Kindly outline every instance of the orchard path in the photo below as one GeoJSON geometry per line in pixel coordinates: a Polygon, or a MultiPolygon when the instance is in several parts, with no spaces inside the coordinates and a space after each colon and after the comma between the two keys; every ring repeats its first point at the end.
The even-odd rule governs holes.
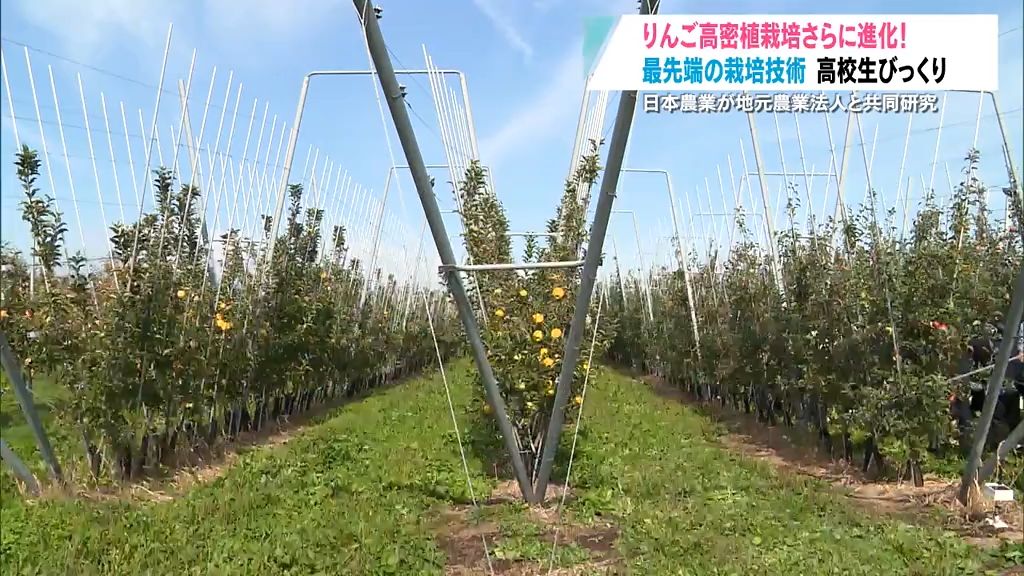
{"type": "MultiPolygon", "coordinates": [[[[506,484],[493,479],[490,465],[472,449],[467,452],[474,490],[483,507],[478,513],[471,504],[439,374],[425,375],[335,410],[329,418],[291,435],[288,440],[244,452],[224,473],[171,497],[147,501],[128,498],[102,501],[54,499],[25,504],[7,494],[1,506],[0,571],[6,574],[376,574],[488,574],[481,536],[485,537],[496,574],[546,574],[553,536],[559,534],[554,574],[814,574],[875,575],[880,574],[963,575],[1001,564],[997,558],[936,525],[873,513],[852,504],[828,482],[793,473],[721,442],[721,428],[685,404],[664,399],[645,383],[603,368],[588,390],[581,436],[573,466],[571,498],[561,517],[552,509],[530,509],[509,498],[506,484]]],[[[464,360],[449,367],[447,374],[463,435],[477,418],[464,360]]],[[[1003,549],[1002,565],[1011,556],[1003,549]]]]}

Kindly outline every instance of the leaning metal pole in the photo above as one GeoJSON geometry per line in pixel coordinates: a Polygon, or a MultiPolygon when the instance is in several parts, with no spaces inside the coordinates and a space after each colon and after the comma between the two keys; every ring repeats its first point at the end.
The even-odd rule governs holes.
{"type": "Polygon", "coordinates": [[[427,221],[441,260],[447,284],[454,300],[476,363],[485,387],[488,401],[493,409],[511,461],[523,498],[533,502],[533,491],[512,426],[510,422],[493,372],[489,363],[472,307],[457,269],[457,264],[416,138],[384,39],[375,16],[376,12],[370,0],[353,0],[359,13],[370,54],[412,176],[427,221]]]}
{"type": "MultiPolygon", "coordinates": [[[[1010,182],[1009,183],[1010,193],[1015,197],[1017,202],[1020,206],[1024,207],[1024,192],[1022,192],[1021,184],[1017,174],[1004,122],[1000,112],[996,95],[994,92],[989,92],[993,108],[1001,135],[1003,142],[1003,149],[1006,166],[1010,182]]],[[[1009,227],[1011,219],[1011,214],[1007,213],[1004,217],[1004,226],[1009,227]]],[[[1024,227],[1018,223],[1018,233],[1024,243],[1024,227]]]]}
{"type": "Polygon", "coordinates": [[[997,447],[996,451],[984,463],[979,471],[977,480],[980,484],[986,482],[996,470],[1000,463],[1024,441],[1024,420],[1014,428],[1014,429],[997,447]]]}
{"type": "Polygon", "coordinates": [[[0,363],[15,392],[15,396],[32,431],[39,451],[49,470],[50,477],[59,484],[65,484],[63,473],[53,449],[34,404],[32,392],[28,388],[23,376],[21,360],[16,358],[5,333],[0,331],[0,363]]]}
{"type": "MultiPolygon", "coordinates": [[[[1000,390],[1003,384],[1012,351],[1014,338],[1004,333],[997,355],[994,368],[986,387],[984,403],[979,423],[975,430],[971,449],[964,470],[958,495],[960,502],[967,505],[969,492],[980,476],[979,469],[982,464],[982,456],[997,405],[1000,390]]],[[[1024,312],[1024,268],[1021,268],[1016,277],[1006,318],[1006,332],[1009,332],[1009,327],[1019,328],[1024,312]]]]}
{"type": "Polygon", "coordinates": [[[27,491],[34,496],[38,496],[40,492],[38,481],[24,463],[2,438],[0,438],[0,460],[8,464],[13,472],[23,483],[27,491]]]}
{"type": "MultiPolygon", "coordinates": [[[[1008,188],[1009,194],[1016,198],[1019,203],[1024,207],[1024,195],[1014,162],[1008,136],[995,92],[986,91],[954,90],[950,92],[987,94],[990,98],[994,113],[1002,140],[1002,150],[1009,183],[1008,188]]],[[[1011,214],[1007,213],[1004,219],[1004,226],[1007,230],[1011,223],[1011,214]]],[[[1019,226],[1018,232],[1024,242],[1024,226],[1019,226]]]]}
{"type": "MultiPolygon", "coordinates": [[[[552,413],[544,440],[537,481],[534,487],[535,494],[541,501],[544,497],[560,441],[565,418],[565,411],[577,362],[592,295],[602,257],[602,251],[625,154],[625,150],[636,107],[637,90],[625,90],[620,93],[620,99],[609,147],[608,155],[588,244],[573,316],[567,335],[560,374],[558,380],[552,413]]],[[[658,13],[656,0],[641,0],[640,15],[650,15],[658,13]]]]}

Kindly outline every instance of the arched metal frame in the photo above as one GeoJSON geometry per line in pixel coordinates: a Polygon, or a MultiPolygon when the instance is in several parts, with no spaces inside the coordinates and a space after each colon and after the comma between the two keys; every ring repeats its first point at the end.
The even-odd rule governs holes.
{"type": "MultiPolygon", "coordinates": [[[[595,284],[605,238],[636,105],[637,91],[622,91],[609,148],[609,152],[586,253],[585,260],[537,264],[517,264],[497,263],[460,266],[456,263],[429,177],[402,95],[388,51],[377,21],[380,15],[370,0],[353,0],[359,14],[372,15],[361,19],[370,55],[389,108],[429,226],[442,263],[441,267],[466,332],[476,365],[484,382],[488,401],[494,410],[523,498],[529,502],[542,502],[549,481],[565,418],[564,408],[567,403],[574,371],[579,358],[584,326],[595,284]],[[582,265],[582,275],[573,316],[566,340],[562,368],[558,378],[553,411],[543,446],[536,484],[528,477],[519,446],[502,400],[493,371],[488,361],[475,317],[459,272],[469,270],[483,270],[578,267],[582,265]]],[[[650,0],[641,1],[640,14],[647,15],[657,13],[650,0]]],[[[289,150],[295,148],[290,141],[289,150]]]]}

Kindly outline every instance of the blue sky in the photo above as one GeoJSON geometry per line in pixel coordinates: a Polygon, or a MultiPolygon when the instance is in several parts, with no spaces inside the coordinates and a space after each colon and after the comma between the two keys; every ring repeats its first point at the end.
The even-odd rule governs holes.
{"type": "MultiPolygon", "coordinates": [[[[214,132],[230,70],[234,75],[229,107],[233,110],[238,82],[243,82],[232,159],[240,158],[254,98],[258,98],[250,151],[254,150],[266,103],[268,135],[273,117],[291,124],[302,76],[313,69],[366,69],[370,66],[351,1],[343,0],[272,1],[10,0],[0,5],[4,54],[20,140],[38,148],[40,141],[22,46],[28,44],[58,198],[70,224],[69,246],[77,250],[83,237],[90,257],[105,253],[101,222],[119,219],[99,92],[106,98],[126,213],[135,213],[119,106],[124,101],[138,178],[142,175],[143,153],[139,108],[149,131],[168,23],[175,23],[158,125],[162,152],[172,158],[171,131],[179,126],[175,82],[187,79],[193,48],[197,54],[189,105],[192,130],[198,132],[214,65],[217,69],[207,131],[214,132]],[[46,65],[52,64],[82,227],[75,218],[46,65]],[[86,134],[76,74],[82,77],[104,209],[101,213],[86,134]]],[[[384,4],[383,30],[397,68],[422,68],[424,44],[438,67],[460,69],[467,77],[482,161],[492,169],[494,183],[516,230],[540,229],[551,215],[567,174],[583,87],[582,32],[586,16],[632,13],[637,7],[633,0],[455,0],[433,1],[393,0],[384,4]]],[[[731,158],[736,180],[742,176],[741,145],[751,171],[754,163],[746,117],[738,113],[711,115],[647,115],[637,112],[626,160],[629,167],[670,170],[681,207],[683,234],[710,235],[727,242],[725,221],[695,213],[731,211],[733,205],[727,159],[731,158]],[[718,169],[722,170],[726,198],[719,192],[718,169]]],[[[295,172],[301,171],[310,144],[356,182],[380,195],[391,163],[387,138],[399,165],[405,163],[388,115],[383,123],[370,77],[318,79],[311,90],[297,150],[295,172]]],[[[916,195],[922,178],[947,194],[946,163],[955,181],[975,132],[977,95],[949,95],[934,178],[931,173],[939,115],[915,115],[905,178],[914,177],[916,195]]],[[[943,12],[1000,14],[1000,103],[1018,170],[1024,150],[1021,3],[987,0],[942,2],[943,12]]],[[[615,208],[637,214],[645,263],[668,263],[670,222],[664,184],[657,176],[624,175],[615,208]]],[[[907,116],[864,115],[863,132],[869,144],[878,134],[871,179],[888,204],[894,204],[907,116]]],[[[14,131],[3,86],[0,237],[23,245],[26,230],[16,209],[20,194],[13,176],[14,131]]],[[[783,154],[788,172],[800,171],[800,152],[792,116],[779,116],[780,149],[773,115],[758,115],[759,140],[767,170],[781,171],[783,154]]],[[[821,2],[663,1],[661,13],[821,13],[821,2]]],[[[406,80],[415,128],[427,163],[444,163],[435,110],[425,78],[406,80]]],[[[984,103],[978,141],[983,155],[981,177],[993,185],[1006,185],[998,130],[988,102],[984,103]]],[[[800,115],[806,169],[827,172],[829,160],[824,115],[800,115]]],[[[414,245],[420,228],[420,208],[407,172],[393,191],[388,210],[406,226],[406,238],[414,245]]],[[[934,1],[875,1],[835,5],[837,13],[926,13],[936,10],[934,1]]],[[[637,247],[630,218],[616,214],[611,232],[624,265],[635,266],[637,247]]],[[[847,194],[850,204],[863,198],[866,182],[860,147],[852,149],[847,194]]],[[[831,117],[833,137],[841,143],[845,128],[845,114],[831,117]]],[[[824,177],[810,183],[815,204],[823,203],[824,177]]],[[[399,228],[385,233],[394,250],[402,242],[399,228]]],[[[783,179],[768,179],[773,202],[783,179]]],[[[612,97],[605,127],[611,127],[617,99],[612,97]]],[[[366,217],[357,212],[350,223],[366,229],[366,217]]],[[[450,195],[442,195],[442,208],[454,207],[450,195]]],[[[455,218],[448,218],[450,234],[458,234],[455,218]]],[[[760,188],[750,190],[760,205],[760,188]]],[[[39,184],[50,192],[46,174],[39,184]]]]}

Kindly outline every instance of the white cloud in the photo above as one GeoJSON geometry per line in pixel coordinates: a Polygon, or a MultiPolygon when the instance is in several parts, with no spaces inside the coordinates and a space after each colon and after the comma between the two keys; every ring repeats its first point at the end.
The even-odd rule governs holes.
{"type": "MultiPolygon", "coordinates": [[[[327,15],[344,5],[340,0],[303,0],[300,10],[294,3],[277,0],[205,0],[203,12],[206,30],[210,36],[227,40],[240,35],[260,35],[275,43],[281,40],[273,36],[306,34],[309,30],[328,23],[327,15]]],[[[345,18],[351,18],[355,14],[344,12],[345,18]]]]}
{"type": "Polygon", "coordinates": [[[566,125],[575,122],[584,86],[582,71],[582,55],[580,50],[573,48],[568,51],[556,65],[554,71],[549,77],[554,79],[523,106],[509,116],[506,122],[494,133],[484,138],[481,143],[482,153],[489,163],[497,166],[501,157],[518,148],[529,145],[546,135],[559,130],[564,130],[566,125]]]}
{"type": "Polygon", "coordinates": [[[92,62],[116,44],[122,48],[125,44],[139,46],[147,50],[162,48],[165,41],[168,22],[172,21],[177,12],[177,3],[139,0],[91,0],[87,2],[69,2],[65,0],[20,0],[17,4],[19,11],[29,23],[52,34],[63,45],[62,50],[71,57],[92,62]]]}
{"type": "MultiPolygon", "coordinates": [[[[636,7],[635,0],[575,0],[572,4],[573,8],[581,12],[584,16],[630,14],[636,7]]],[[[532,0],[532,4],[535,9],[540,12],[547,12],[553,9],[564,9],[567,3],[554,0],[532,0]]]]}
{"type": "Polygon", "coordinates": [[[1000,39],[999,48],[1000,56],[999,95],[1002,104],[1011,108],[1017,107],[1022,104],[1024,77],[1020,47],[1021,43],[1021,37],[1024,33],[1019,27],[1002,33],[1000,39]]]}
{"type": "Polygon", "coordinates": [[[472,0],[474,5],[488,18],[492,24],[511,46],[514,49],[519,52],[527,59],[533,58],[533,48],[524,38],[517,28],[510,21],[509,16],[496,5],[494,0],[472,0]]]}
{"type": "Polygon", "coordinates": [[[269,43],[277,45],[291,37],[308,34],[310,30],[331,24],[330,13],[345,5],[341,0],[305,0],[300,11],[290,3],[277,0],[208,0],[189,6],[185,3],[159,0],[90,0],[82,3],[65,0],[16,0],[18,10],[28,22],[52,35],[61,45],[60,52],[83,62],[97,62],[109,55],[131,54],[142,61],[153,60],[153,52],[162,52],[169,23],[174,23],[172,51],[186,53],[195,47],[209,55],[211,48],[230,51],[269,43]]]}

